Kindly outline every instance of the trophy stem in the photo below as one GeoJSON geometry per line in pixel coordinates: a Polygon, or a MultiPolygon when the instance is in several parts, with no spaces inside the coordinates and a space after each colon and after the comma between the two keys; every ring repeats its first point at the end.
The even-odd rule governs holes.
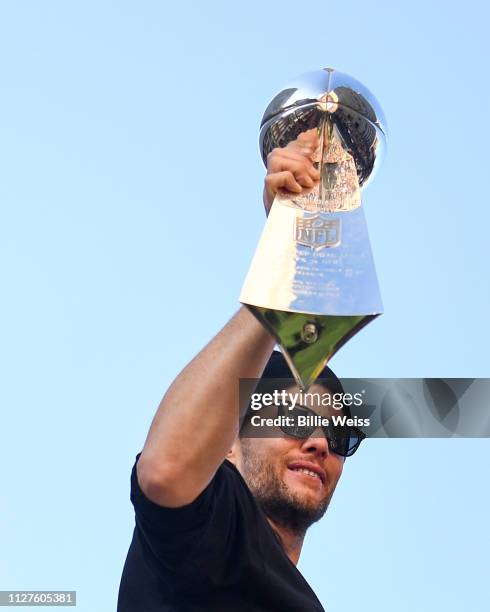
{"type": "Polygon", "coordinates": [[[324,133],[328,130],[327,114],[323,113],[319,128],[319,140],[318,161],[317,165],[320,172],[321,178],[318,187],[319,190],[318,195],[319,201],[323,206],[325,202],[325,182],[323,178],[324,172],[325,159],[324,152],[326,146],[328,146],[325,141],[326,140],[328,144],[329,134],[324,133]]]}
{"type": "Polygon", "coordinates": [[[379,315],[375,314],[352,316],[314,315],[301,313],[281,311],[262,307],[247,305],[251,312],[260,322],[275,338],[280,346],[297,383],[304,392],[308,389],[334,354],[351,338],[361,329],[379,315]]]}

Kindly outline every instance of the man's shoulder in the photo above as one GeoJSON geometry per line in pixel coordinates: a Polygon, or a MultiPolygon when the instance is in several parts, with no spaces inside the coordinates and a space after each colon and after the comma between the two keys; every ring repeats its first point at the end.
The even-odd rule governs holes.
{"type": "Polygon", "coordinates": [[[131,500],[136,509],[140,508],[147,513],[157,514],[157,519],[165,513],[170,517],[174,516],[185,515],[194,511],[202,511],[211,501],[215,502],[221,498],[227,503],[234,497],[240,497],[244,503],[247,499],[251,505],[255,506],[255,500],[246,482],[237,467],[229,459],[224,459],[217,469],[212,479],[201,493],[190,503],[180,507],[170,508],[154,503],[147,498],[139,485],[136,467],[141,455],[140,451],[136,456],[131,475],[131,500]]]}

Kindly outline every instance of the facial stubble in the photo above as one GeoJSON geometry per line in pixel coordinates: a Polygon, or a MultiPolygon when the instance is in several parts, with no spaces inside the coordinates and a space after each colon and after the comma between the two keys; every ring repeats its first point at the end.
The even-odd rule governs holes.
{"type": "Polygon", "coordinates": [[[303,536],[308,528],[325,514],[336,486],[331,487],[327,496],[318,502],[308,501],[290,489],[277,473],[276,465],[267,453],[261,453],[258,449],[254,448],[253,441],[245,438],[242,441],[242,467],[243,475],[256,500],[268,518],[277,524],[299,536],[303,536]]]}

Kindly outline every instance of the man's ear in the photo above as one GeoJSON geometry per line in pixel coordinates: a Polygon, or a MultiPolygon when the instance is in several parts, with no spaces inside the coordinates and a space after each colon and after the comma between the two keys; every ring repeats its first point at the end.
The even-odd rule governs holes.
{"type": "Polygon", "coordinates": [[[240,442],[238,437],[234,442],[231,448],[228,452],[226,458],[227,459],[235,465],[238,466],[240,459],[241,455],[240,442]]]}

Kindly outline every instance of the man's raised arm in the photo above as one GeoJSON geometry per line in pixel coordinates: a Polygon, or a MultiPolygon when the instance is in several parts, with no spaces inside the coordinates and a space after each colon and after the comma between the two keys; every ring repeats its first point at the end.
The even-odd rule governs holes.
{"type": "Polygon", "coordinates": [[[208,484],[231,447],[238,433],[239,421],[239,378],[260,378],[274,345],[274,340],[246,308],[242,307],[237,313],[197,356],[191,361],[177,377],[163,398],[151,426],[137,466],[138,483],[148,498],[158,504],[169,507],[178,507],[192,502],[208,484]]]}
{"type": "MultiPolygon", "coordinates": [[[[274,346],[274,340],[246,308],[242,307],[238,312],[198,355],[179,374],[163,398],[151,426],[137,466],[138,482],[145,495],[155,503],[169,507],[179,507],[192,502],[205,488],[228,453],[238,433],[240,412],[239,401],[239,378],[260,378],[274,346]]],[[[264,192],[264,205],[268,213],[278,189],[298,193],[313,186],[319,180],[319,172],[313,167],[312,158],[318,139],[312,131],[286,147],[272,151],[268,158],[264,192]]]]}

